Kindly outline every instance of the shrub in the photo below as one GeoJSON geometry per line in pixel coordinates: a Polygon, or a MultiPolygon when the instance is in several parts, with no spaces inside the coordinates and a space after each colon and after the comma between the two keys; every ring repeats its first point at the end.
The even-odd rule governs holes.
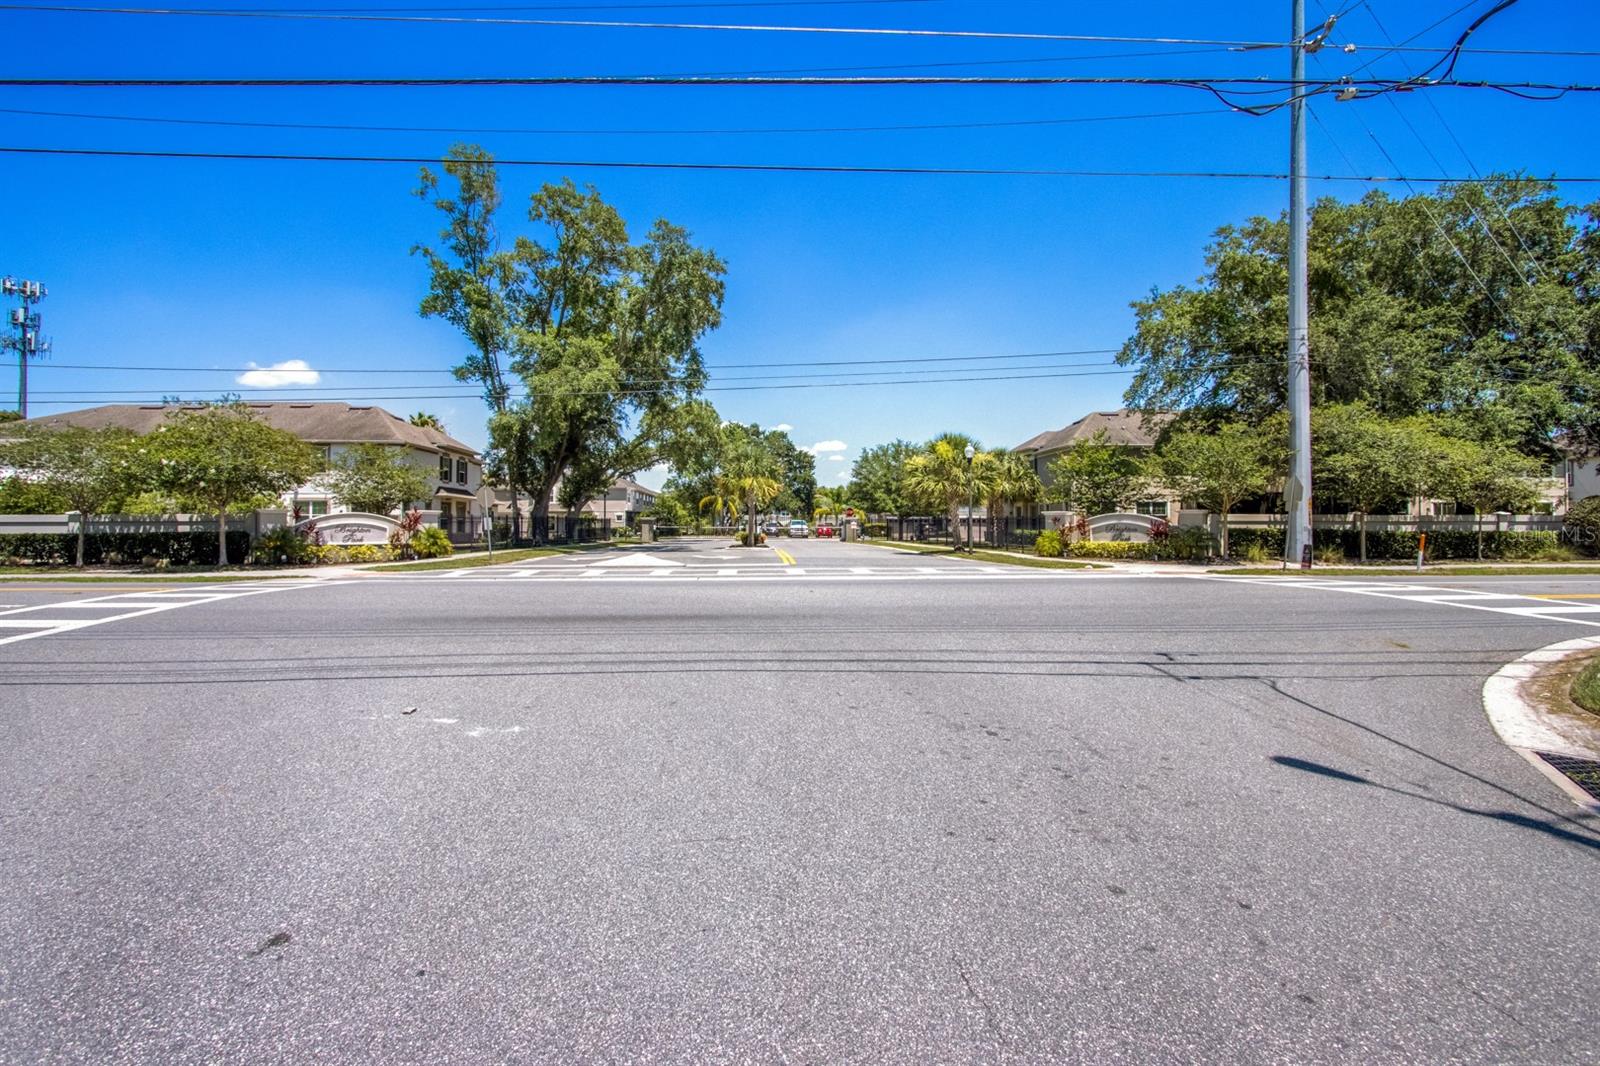
{"type": "Polygon", "coordinates": [[[453,546],[445,532],[441,528],[429,526],[418,530],[410,539],[409,546],[417,557],[427,559],[453,554],[453,546]]]}
{"type": "Polygon", "coordinates": [[[396,558],[397,554],[390,546],[377,544],[353,544],[345,547],[346,554],[349,562],[358,563],[382,562],[396,558]]]}
{"type": "Polygon", "coordinates": [[[1152,558],[1154,554],[1154,547],[1150,542],[1076,540],[1066,547],[1066,554],[1080,558],[1119,559],[1145,559],[1152,558]]]}
{"type": "Polygon", "coordinates": [[[318,561],[325,564],[341,564],[349,561],[348,551],[343,545],[325,545],[317,547],[318,561]]]}
{"type": "Polygon", "coordinates": [[[1240,554],[1245,561],[1255,564],[1261,564],[1274,561],[1279,557],[1270,552],[1261,542],[1257,541],[1246,545],[1240,554]]]}
{"type": "Polygon", "coordinates": [[[1342,547],[1336,544],[1325,544],[1314,549],[1314,556],[1315,562],[1325,565],[1342,565],[1347,560],[1342,547]]]}
{"type": "Polygon", "coordinates": [[[1049,530],[1039,533],[1034,542],[1034,549],[1037,555],[1045,557],[1060,557],[1063,553],[1063,544],[1060,532],[1053,530],[1049,530]]]}
{"type": "Polygon", "coordinates": [[[1198,561],[1208,557],[1212,549],[1212,540],[1208,530],[1204,526],[1191,526],[1170,527],[1164,543],[1157,550],[1161,556],[1179,560],[1198,561]]]}
{"type": "MultiPolygon", "coordinates": [[[[216,558],[217,542],[214,528],[187,532],[168,532],[90,533],[85,540],[85,564],[103,564],[112,555],[127,559],[150,557],[166,559],[173,565],[213,565],[216,558]]],[[[75,558],[76,537],[71,534],[0,534],[0,557],[16,557],[34,564],[66,564],[75,558]]],[[[241,530],[227,533],[227,554],[230,564],[240,565],[249,557],[250,536],[241,530]]]]}
{"type": "MultiPolygon", "coordinates": [[[[735,535],[736,542],[742,546],[749,546],[749,535],[748,531],[742,531],[735,535]]],[[[767,543],[765,534],[758,531],[756,534],[756,543],[759,545],[767,543]]]]}
{"type": "Polygon", "coordinates": [[[869,538],[887,538],[887,522],[865,522],[862,527],[865,536],[869,538]]]}
{"type": "Polygon", "coordinates": [[[250,560],[255,563],[269,565],[283,564],[300,565],[317,562],[313,544],[292,527],[279,527],[262,536],[252,547],[250,560]]]}
{"type": "Polygon", "coordinates": [[[1600,553],[1600,496],[1588,496],[1570,505],[1564,521],[1564,534],[1567,541],[1591,556],[1600,553]]]}

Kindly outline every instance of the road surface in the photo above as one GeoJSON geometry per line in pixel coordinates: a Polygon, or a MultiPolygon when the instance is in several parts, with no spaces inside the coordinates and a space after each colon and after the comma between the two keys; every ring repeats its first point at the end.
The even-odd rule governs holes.
{"type": "Polygon", "coordinates": [[[1600,1059],[1592,1006],[1600,916],[1600,827],[1496,738],[1479,704],[1485,677],[1530,649],[1595,631],[1600,580],[1570,577],[1327,583],[1007,568],[830,542],[778,541],[787,554],[696,540],[475,570],[217,586],[0,586],[0,1062],[894,1062],[1576,1062],[1600,1059]]]}

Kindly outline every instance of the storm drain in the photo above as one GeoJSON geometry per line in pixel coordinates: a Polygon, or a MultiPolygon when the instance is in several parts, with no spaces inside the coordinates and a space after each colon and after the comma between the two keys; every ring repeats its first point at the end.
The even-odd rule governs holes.
{"type": "Polygon", "coordinates": [[[1600,800],[1600,762],[1561,754],[1535,752],[1543,761],[1572,781],[1593,799],[1600,800]]]}

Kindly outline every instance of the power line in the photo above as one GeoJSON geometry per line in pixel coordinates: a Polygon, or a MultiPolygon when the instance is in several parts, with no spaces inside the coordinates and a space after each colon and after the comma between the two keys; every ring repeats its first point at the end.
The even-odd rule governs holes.
{"type": "Polygon", "coordinates": [[[315,8],[305,7],[283,8],[235,8],[240,11],[283,11],[317,13],[347,13],[428,12],[444,10],[453,12],[508,11],[640,10],[843,6],[878,6],[907,4],[943,3],[947,0],[691,0],[687,2],[639,3],[585,3],[529,5],[498,5],[443,8],[439,5],[406,7],[315,8]]]}
{"type": "Polygon", "coordinates": [[[564,75],[508,76],[257,78],[0,78],[0,86],[26,88],[88,87],[93,88],[205,88],[360,87],[367,88],[512,87],[812,87],[984,86],[1017,87],[1071,85],[1177,87],[1244,93],[1252,86],[1260,94],[1304,89],[1325,91],[1353,87],[1375,91],[1395,89],[1447,88],[1600,93],[1600,84],[1522,81],[1456,80],[1416,83],[1413,79],[1349,78],[1291,80],[1278,77],[1194,76],[1107,76],[1075,75],[834,77],[650,75],[564,75]]]}
{"type": "Polygon", "coordinates": [[[958,129],[1049,126],[1235,114],[1234,108],[1212,108],[1199,110],[981,122],[883,125],[874,126],[639,129],[602,129],[396,126],[238,121],[0,108],[0,114],[145,123],[238,128],[254,128],[363,132],[441,133],[450,134],[573,135],[754,135],[919,131],[958,129]]]}
{"type": "MultiPolygon", "coordinates": [[[[788,367],[847,366],[944,362],[965,362],[1062,357],[1066,356],[1116,354],[1120,348],[1092,348],[1084,349],[962,356],[931,356],[829,360],[770,361],[751,363],[706,363],[706,370],[788,367]]],[[[271,371],[270,367],[249,366],[227,367],[199,367],[164,365],[82,364],[52,362],[51,367],[62,369],[128,370],[139,371],[225,373],[232,374],[259,371],[271,371]]],[[[442,369],[346,367],[312,367],[319,373],[403,374],[432,374],[453,375],[453,370],[442,369]]],[[[0,367],[16,365],[0,362],[0,367]]]]}
{"type": "MultiPolygon", "coordinates": [[[[1532,250],[1505,207],[1492,194],[1485,197],[1495,208],[1525,253],[1536,274],[1549,280],[1554,280],[1532,250]]],[[[1425,96],[1424,99],[1474,176],[1482,176],[1482,172],[1475,164],[1465,147],[1431,96],[1425,96]]],[[[1368,17],[1388,41],[1392,42],[1393,38],[1368,0],[1361,0],[1360,6],[1364,9],[1368,17]]],[[[1399,114],[1399,109],[1390,96],[1389,100],[1399,114]]],[[[1484,221],[1485,228],[1493,239],[1488,223],[1484,221]]],[[[1409,77],[1412,72],[1407,64],[1404,68],[1409,77]]],[[[1412,128],[1420,143],[1422,137],[1412,128]]],[[[1406,117],[1401,112],[1401,117],[1404,122],[1406,117]]]]}
{"type": "Polygon", "coordinates": [[[1003,31],[955,30],[904,28],[626,21],[581,19],[538,19],[444,15],[390,15],[367,13],[324,13],[284,10],[103,7],[33,4],[0,4],[0,10],[82,15],[86,14],[253,19],[321,22],[357,22],[492,25],[509,25],[550,28],[589,28],[838,35],[859,36],[1136,44],[1198,45],[1253,49],[1289,47],[1287,42],[1144,36],[1061,34],[1003,31]]]}
{"type": "Polygon", "coordinates": [[[1411,35],[1397,45],[1392,45],[1353,69],[1349,74],[1353,75],[1365,71],[1386,57],[1399,51],[1427,33],[1478,4],[1482,0],[1467,0],[1467,2],[1420,30],[1411,35]]]}
{"type": "MultiPolygon", "coordinates": [[[[819,173],[884,175],[993,176],[1044,177],[1197,179],[1286,181],[1292,176],[1283,173],[1236,171],[1125,171],[1045,168],[982,168],[666,162],[628,161],[497,159],[495,165],[501,166],[776,173],[819,173]]],[[[0,146],[0,154],[53,156],[230,161],[302,162],[437,165],[440,159],[430,156],[356,156],[352,155],[88,149],[51,147],[0,146]]],[[[1480,184],[1493,179],[1456,176],[1308,174],[1307,180],[1369,183],[1408,182],[1480,184]]],[[[1546,180],[1571,183],[1600,183],[1600,176],[1578,175],[1552,175],[1546,180]]]]}

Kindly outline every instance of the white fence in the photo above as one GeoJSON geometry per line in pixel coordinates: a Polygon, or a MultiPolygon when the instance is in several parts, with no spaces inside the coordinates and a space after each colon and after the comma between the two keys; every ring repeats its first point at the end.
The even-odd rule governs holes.
{"type": "MultiPolygon", "coordinates": [[[[1564,520],[1559,516],[1535,514],[1512,514],[1503,512],[1478,515],[1420,516],[1416,515],[1367,515],[1364,525],[1369,533],[1454,531],[1465,532],[1561,532],[1564,520]]],[[[1286,516],[1281,514],[1228,514],[1229,531],[1253,529],[1283,529],[1286,524],[1286,516]]],[[[1351,514],[1313,514],[1312,519],[1313,529],[1355,530],[1361,527],[1360,515],[1351,514]]],[[[1208,526],[1215,535],[1220,532],[1220,516],[1206,511],[1186,510],[1179,513],[1175,526],[1208,526]]]]}
{"type": "MultiPolygon", "coordinates": [[[[217,527],[216,515],[174,514],[170,515],[96,515],[88,518],[86,533],[93,534],[164,533],[215,532],[217,527]]],[[[81,517],[77,512],[55,515],[0,515],[0,536],[15,534],[78,534],[81,517]]],[[[244,531],[254,538],[273,528],[287,524],[287,513],[280,510],[261,510],[228,516],[227,531],[244,531]]]]}

